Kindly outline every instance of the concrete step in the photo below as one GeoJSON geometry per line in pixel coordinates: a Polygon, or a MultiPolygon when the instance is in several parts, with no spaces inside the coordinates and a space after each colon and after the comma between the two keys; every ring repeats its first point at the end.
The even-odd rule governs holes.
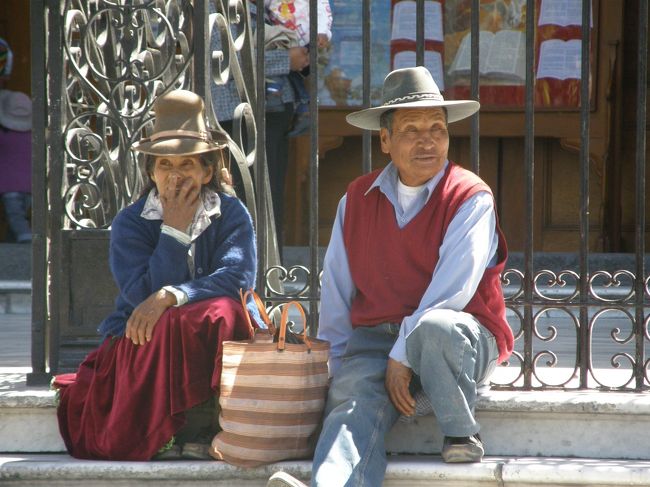
{"type": "MultiPolygon", "coordinates": [[[[27,454],[23,455],[0,455],[0,483],[4,486],[30,486],[35,487],[68,486],[118,487],[149,485],[163,486],[248,487],[264,487],[272,472],[282,470],[308,483],[310,476],[310,461],[281,462],[260,468],[241,469],[215,461],[119,462],[77,460],[62,454],[27,454]]],[[[390,456],[383,487],[413,487],[434,485],[445,487],[492,486],[497,487],[529,487],[538,486],[551,487],[588,486],[593,487],[626,486],[650,486],[650,462],[634,462],[615,460],[555,458],[534,458],[486,457],[481,464],[457,465],[444,464],[439,457],[390,456]]]]}
{"type": "MultiPolygon", "coordinates": [[[[476,408],[487,456],[525,456],[597,458],[632,460],[650,459],[650,443],[647,439],[647,433],[650,429],[650,395],[630,393],[570,392],[530,392],[482,390],[476,408]]],[[[59,435],[56,417],[55,393],[47,388],[26,388],[25,381],[26,368],[0,368],[0,452],[62,452],[66,450],[59,435]]],[[[397,454],[439,454],[442,438],[433,416],[422,416],[407,422],[400,420],[388,436],[387,451],[397,454]]]]}

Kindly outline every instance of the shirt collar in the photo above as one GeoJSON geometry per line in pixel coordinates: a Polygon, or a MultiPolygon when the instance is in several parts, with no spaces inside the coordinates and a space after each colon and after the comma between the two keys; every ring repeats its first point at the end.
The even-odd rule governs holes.
{"type": "MultiPolygon", "coordinates": [[[[218,217],[221,215],[220,208],[220,197],[215,191],[205,188],[201,192],[201,200],[198,206],[188,233],[193,241],[211,224],[211,217],[218,217]]],[[[143,209],[140,216],[148,220],[163,220],[163,211],[161,202],[157,192],[154,187],[149,193],[143,209]]]]}
{"type": "MultiPolygon", "coordinates": [[[[377,188],[389,198],[396,197],[397,193],[398,171],[392,160],[380,173],[364,195],[366,195],[375,188],[377,188]]],[[[441,170],[425,184],[426,200],[428,200],[438,183],[442,178],[449,164],[449,160],[446,160],[441,170]]]]}

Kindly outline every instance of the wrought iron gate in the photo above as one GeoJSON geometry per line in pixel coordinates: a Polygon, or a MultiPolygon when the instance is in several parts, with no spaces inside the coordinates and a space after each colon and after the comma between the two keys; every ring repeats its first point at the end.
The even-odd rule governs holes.
{"type": "MultiPolygon", "coordinates": [[[[31,383],[46,381],[50,373],[74,366],[95,340],[95,327],[112,307],[115,291],[107,264],[108,227],[116,212],[135,199],[143,184],[138,159],[128,148],[151,128],[150,110],[155,97],[176,86],[191,89],[203,96],[210,107],[210,86],[234,78],[242,103],[234,122],[241,125],[230,151],[240,167],[253,160],[256,169],[264,169],[264,96],[264,64],[263,53],[254,54],[253,43],[263,44],[264,18],[258,16],[254,35],[246,0],[31,0],[34,121],[33,316],[31,383]],[[213,53],[205,40],[218,31],[224,48],[213,53]],[[247,132],[246,145],[238,134],[247,132]],[[210,1],[217,13],[210,14],[210,1]]],[[[525,169],[526,243],[521,267],[507,269],[503,277],[510,320],[516,333],[516,351],[508,366],[512,371],[511,380],[496,386],[520,389],[583,388],[630,391],[646,390],[650,383],[647,348],[650,341],[650,280],[645,271],[645,150],[648,14],[647,0],[639,0],[639,34],[636,175],[636,253],[630,256],[634,270],[591,270],[588,245],[589,187],[589,102],[581,104],[580,248],[576,250],[577,270],[536,269],[533,250],[534,126],[534,38],[535,0],[526,0],[525,169]],[[627,324],[623,330],[614,326],[609,333],[612,344],[622,349],[611,354],[609,370],[626,369],[615,384],[602,380],[591,359],[595,325],[609,313],[617,313],[627,324]],[[549,348],[562,328],[556,324],[558,313],[576,337],[566,376],[554,381],[544,377],[540,370],[553,368],[561,357],[549,348]],[[618,288],[618,295],[604,294],[602,290],[618,288]]],[[[310,220],[310,265],[287,269],[279,265],[265,170],[255,170],[255,182],[246,177],[247,202],[256,218],[260,253],[258,287],[272,305],[293,298],[309,304],[311,332],[315,332],[319,294],[318,221],[318,111],[315,103],[311,103],[310,220]],[[253,193],[264,196],[254,203],[253,193]]],[[[371,0],[360,1],[362,27],[363,107],[370,107],[370,42],[371,0]]],[[[479,0],[471,0],[471,98],[479,99],[479,0]]],[[[416,65],[424,64],[425,0],[416,0],[416,65]]],[[[479,116],[472,118],[471,167],[479,173],[479,116]]],[[[317,99],[318,62],[316,50],[311,51],[311,100],[317,99]]],[[[363,133],[363,170],[371,171],[371,133],[363,133]]],[[[587,32],[591,19],[591,1],[582,1],[582,25],[587,32]]],[[[581,79],[589,79],[590,55],[581,55],[581,79]]],[[[581,84],[581,100],[589,101],[589,83],[581,84]]],[[[316,25],[316,1],[311,0],[310,24],[316,25]]],[[[590,37],[583,35],[581,53],[589,53],[590,37]]],[[[312,44],[316,44],[316,29],[311,29],[312,44]]],[[[218,124],[213,113],[209,113],[212,126],[218,124]]]]}

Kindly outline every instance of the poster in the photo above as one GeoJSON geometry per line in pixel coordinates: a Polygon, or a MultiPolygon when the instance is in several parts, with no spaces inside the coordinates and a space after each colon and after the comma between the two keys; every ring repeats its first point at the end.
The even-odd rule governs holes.
{"type": "MultiPolygon", "coordinates": [[[[362,24],[362,2],[346,0],[330,0],[333,19],[331,47],[320,60],[320,76],[318,89],[319,105],[323,107],[357,107],[363,104],[363,54],[362,41],[363,37],[362,24]]],[[[371,46],[370,55],[371,77],[371,105],[380,104],[382,82],[390,70],[390,45],[387,39],[391,29],[391,0],[373,0],[370,5],[371,15],[370,30],[371,46]]]]}
{"type": "MultiPolygon", "coordinates": [[[[480,0],[479,5],[479,80],[480,100],[483,108],[500,109],[523,108],[525,99],[526,58],[526,0],[480,0]]],[[[581,75],[582,0],[537,0],[535,15],[535,104],[537,108],[579,108],[581,75]]],[[[424,45],[424,63],[447,99],[470,99],[471,47],[471,16],[472,0],[425,0],[424,5],[425,14],[424,45]]],[[[347,0],[330,0],[333,14],[332,43],[330,50],[323,59],[319,88],[319,105],[325,107],[357,107],[363,103],[362,76],[363,59],[361,19],[361,3],[347,0]]],[[[371,5],[371,105],[379,104],[383,79],[389,70],[416,65],[416,2],[412,0],[372,0],[371,5]]],[[[597,72],[593,64],[595,47],[594,8],[592,2],[591,43],[591,73],[597,72]]]]}
{"type": "MultiPolygon", "coordinates": [[[[525,99],[526,65],[526,0],[491,0],[480,2],[479,21],[479,90],[481,105],[486,108],[523,108],[525,99]]],[[[536,29],[534,50],[535,108],[578,108],[580,103],[582,16],[582,0],[536,0],[536,29]]],[[[445,11],[445,74],[448,87],[445,96],[452,99],[470,98],[471,0],[447,0],[445,11]]],[[[595,35],[591,28],[592,54],[594,50],[595,35]]]]}

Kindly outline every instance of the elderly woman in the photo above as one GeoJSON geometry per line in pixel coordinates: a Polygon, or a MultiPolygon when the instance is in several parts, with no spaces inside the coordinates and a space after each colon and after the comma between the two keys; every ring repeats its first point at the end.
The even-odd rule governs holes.
{"type": "MultiPolygon", "coordinates": [[[[115,311],[100,324],[99,331],[104,337],[102,344],[83,361],[72,384],[61,389],[58,415],[60,430],[70,454],[78,458],[144,460],[157,456],[183,456],[181,439],[187,413],[214,397],[219,384],[221,369],[221,343],[225,340],[248,338],[245,312],[237,299],[239,290],[254,286],[256,263],[255,239],[251,218],[243,204],[228,191],[227,174],[221,164],[226,135],[206,131],[203,99],[189,91],[175,90],[159,97],[153,108],[156,116],[153,134],[135,145],[134,149],[145,154],[149,185],[140,199],[120,212],[111,225],[110,266],[119,290],[115,311]]],[[[185,457],[195,457],[198,453],[186,444],[185,457]]]]}

